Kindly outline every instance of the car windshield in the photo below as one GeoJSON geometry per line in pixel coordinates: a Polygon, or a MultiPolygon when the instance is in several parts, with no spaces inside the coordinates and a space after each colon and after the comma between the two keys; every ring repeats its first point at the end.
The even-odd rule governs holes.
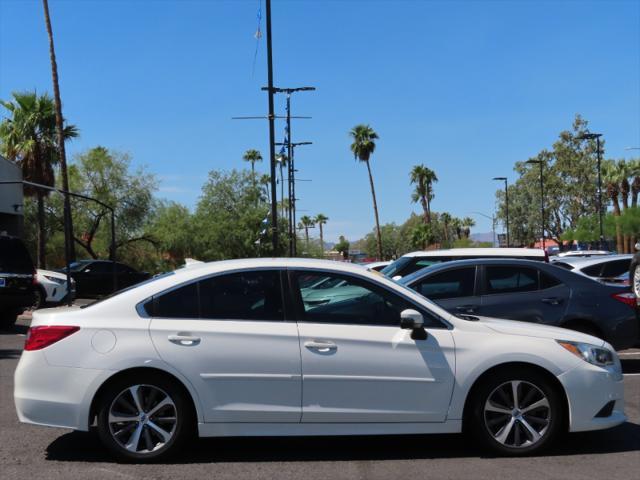
{"type": "Polygon", "coordinates": [[[400,271],[408,264],[412,262],[412,257],[404,257],[404,256],[394,261],[382,269],[380,272],[385,275],[391,278],[393,277],[400,271]]]}
{"type": "MultiPolygon", "coordinates": [[[[90,260],[82,260],[80,261],[72,262],[69,266],[69,270],[72,272],[77,272],[81,270],[91,262],[90,260]]],[[[66,266],[62,268],[59,270],[64,272],[68,271],[66,266]]]]}
{"type": "Polygon", "coordinates": [[[422,277],[427,273],[431,271],[433,266],[427,266],[408,275],[398,280],[395,282],[410,289],[409,285],[413,283],[416,280],[422,277]]]}

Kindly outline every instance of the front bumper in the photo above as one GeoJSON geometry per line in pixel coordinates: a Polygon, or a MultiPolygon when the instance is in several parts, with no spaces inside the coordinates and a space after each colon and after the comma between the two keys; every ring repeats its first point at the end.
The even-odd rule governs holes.
{"type": "Polygon", "coordinates": [[[569,408],[569,431],[576,432],[606,429],[624,423],[627,419],[624,413],[624,383],[622,375],[617,374],[592,365],[587,362],[583,362],[574,368],[557,377],[567,393],[569,408]],[[602,416],[602,411],[610,402],[614,402],[613,407],[610,411],[610,415],[602,416]]]}
{"type": "Polygon", "coordinates": [[[93,396],[99,386],[112,372],[102,370],[67,367],[58,367],[49,365],[41,351],[24,351],[15,372],[14,400],[19,420],[24,423],[81,430],[88,430],[89,424],[89,413],[93,396]]]}

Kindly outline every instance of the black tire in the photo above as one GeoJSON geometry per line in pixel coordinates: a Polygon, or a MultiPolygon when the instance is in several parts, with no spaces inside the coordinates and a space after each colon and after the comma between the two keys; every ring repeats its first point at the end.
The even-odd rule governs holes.
{"type": "Polygon", "coordinates": [[[37,309],[44,308],[47,304],[46,300],[47,296],[46,292],[43,287],[39,287],[34,290],[34,308],[37,309]]]}
{"type": "Polygon", "coordinates": [[[483,448],[495,453],[506,456],[520,456],[536,454],[549,447],[563,430],[565,425],[565,414],[562,395],[543,373],[525,368],[515,368],[511,370],[498,371],[482,382],[475,391],[471,400],[471,410],[467,419],[471,432],[483,448]],[[509,395],[509,389],[512,389],[513,382],[521,382],[517,387],[522,411],[507,403],[513,400],[513,394],[509,395]],[[504,406],[520,415],[499,413],[485,410],[502,404],[492,401],[496,398],[504,399],[504,406]],[[525,413],[527,402],[531,405],[542,400],[541,394],[547,400],[548,408],[543,406],[525,413]],[[511,428],[502,442],[499,439],[511,423],[511,428]],[[531,426],[540,435],[537,440],[530,431],[531,426]],[[533,395],[529,401],[527,395],[533,395]],[[541,419],[547,419],[546,425],[541,419]],[[501,393],[507,396],[502,398],[501,393]]]}
{"type": "Polygon", "coordinates": [[[145,374],[130,375],[117,379],[109,384],[99,397],[97,411],[97,432],[101,441],[117,459],[127,462],[148,463],[166,459],[177,454],[187,441],[193,437],[196,421],[191,402],[187,397],[183,388],[170,378],[156,372],[150,372],[145,374]],[[158,403],[165,398],[160,395],[166,394],[174,406],[163,407],[165,418],[176,417],[173,424],[162,424],[160,418],[150,416],[142,421],[140,416],[137,420],[117,423],[109,421],[109,414],[113,407],[122,411],[126,409],[126,398],[121,397],[130,387],[140,387],[140,399],[144,410],[143,414],[153,410],[154,405],[153,400],[159,399],[158,403]],[[169,440],[163,443],[157,433],[151,427],[152,420],[166,432],[171,434],[169,440]],[[133,436],[138,428],[142,429],[135,447],[126,448],[122,443],[134,444],[133,436]],[[148,437],[153,446],[152,450],[141,448],[148,437]],[[150,405],[143,405],[148,400],[150,405]],[[149,398],[154,394],[154,399],[149,398]]]}

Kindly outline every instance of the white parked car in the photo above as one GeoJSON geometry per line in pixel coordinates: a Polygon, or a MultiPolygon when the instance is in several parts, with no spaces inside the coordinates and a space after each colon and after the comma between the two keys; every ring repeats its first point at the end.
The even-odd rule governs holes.
{"type": "MultiPolygon", "coordinates": [[[[67,286],[67,276],[63,273],[48,270],[38,269],[36,279],[37,284],[36,295],[36,307],[40,308],[49,305],[54,305],[62,303],[67,300],[67,296],[69,293],[67,286]]],[[[71,297],[75,292],[75,281],[71,278],[71,297]]]]}
{"type": "Polygon", "coordinates": [[[620,276],[628,276],[631,262],[633,258],[632,254],[612,254],[589,257],[567,257],[559,258],[551,262],[552,264],[598,280],[620,282],[620,276]]]}
{"type": "Polygon", "coordinates": [[[569,250],[571,251],[562,252],[557,254],[557,257],[563,258],[584,257],[606,256],[612,254],[612,252],[603,250],[569,250]]]}
{"type": "Polygon", "coordinates": [[[412,290],[354,264],[318,260],[288,259],[246,259],[196,265],[153,279],[84,308],[75,307],[36,311],[15,375],[15,404],[21,422],[87,431],[94,421],[103,444],[119,458],[146,462],[175,452],[195,431],[200,436],[252,436],[414,434],[472,432],[483,446],[505,455],[529,454],[548,446],[564,429],[574,432],[610,428],[625,421],[621,364],[612,347],[598,338],[568,330],[513,321],[452,315],[412,290]],[[301,287],[325,278],[343,280],[354,295],[330,303],[306,303],[301,287]]]}

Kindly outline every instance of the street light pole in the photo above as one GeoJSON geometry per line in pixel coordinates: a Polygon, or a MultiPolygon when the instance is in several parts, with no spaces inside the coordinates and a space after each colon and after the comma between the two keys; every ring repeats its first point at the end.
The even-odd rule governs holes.
{"type": "Polygon", "coordinates": [[[496,225],[496,218],[494,214],[490,216],[481,212],[476,211],[472,211],[469,213],[479,215],[491,220],[492,222],[492,236],[493,240],[492,244],[495,248],[496,242],[496,233],[495,229],[496,225]]]}
{"type": "Polygon", "coordinates": [[[539,164],[540,168],[540,194],[541,222],[542,244],[542,249],[546,251],[545,236],[545,224],[544,201],[544,191],[543,168],[543,160],[535,160],[531,159],[526,161],[525,163],[532,164],[539,164]]]}
{"type": "Polygon", "coordinates": [[[575,137],[580,140],[596,140],[597,170],[597,204],[599,223],[599,247],[602,251],[604,247],[603,218],[602,197],[601,161],[601,150],[600,137],[603,135],[599,133],[590,133],[588,132],[575,137]]]}
{"type": "Polygon", "coordinates": [[[508,185],[508,181],[506,177],[494,177],[493,180],[500,181],[504,181],[505,195],[505,209],[506,223],[505,227],[506,231],[506,239],[507,249],[510,245],[509,224],[509,208],[508,185]]]}

